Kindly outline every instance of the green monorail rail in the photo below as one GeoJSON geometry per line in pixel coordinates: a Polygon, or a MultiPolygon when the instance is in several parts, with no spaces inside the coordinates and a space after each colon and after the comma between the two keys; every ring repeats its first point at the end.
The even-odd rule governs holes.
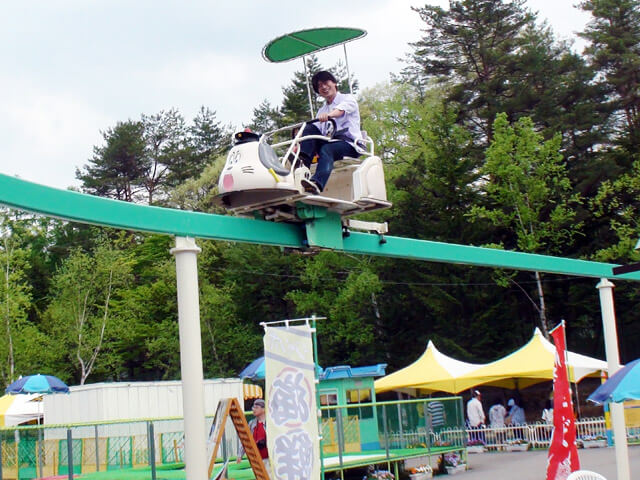
{"type": "MultiPolygon", "coordinates": [[[[252,243],[297,248],[308,248],[307,232],[312,221],[307,226],[298,224],[276,223],[267,221],[140,205],[39,185],[0,173],[0,203],[10,207],[73,221],[125,229],[199,238],[252,243]]],[[[603,278],[612,277],[612,268],[618,265],[574,259],[430,241],[387,236],[384,243],[378,235],[352,232],[337,249],[334,242],[322,245],[322,238],[313,242],[314,246],[355,254],[385,256],[417,260],[463,264],[476,266],[545,272],[564,275],[603,278]]],[[[640,280],[640,272],[632,272],[615,278],[636,281],[640,280]]],[[[340,228],[339,222],[334,228],[340,228]]]]}

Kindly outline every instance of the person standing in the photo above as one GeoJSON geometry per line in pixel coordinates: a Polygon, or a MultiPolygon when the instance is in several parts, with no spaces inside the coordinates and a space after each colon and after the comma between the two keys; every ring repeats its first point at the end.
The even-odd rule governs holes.
{"type": "MultiPolygon", "coordinates": [[[[249,427],[258,449],[268,475],[271,477],[271,471],[269,459],[269,454],[266,441],[266,420],[265,401],[262,399],[256,399],[253,404],[252,411],[254,418],[249,423],[249,427]]],[[[240,463],[245,452],[243,447],[241,445],[237,457],[237,463],[240,463]]]]}
{"type": "Polygon", "coordinates": [[[440,431],[445,426],[446,422],[446,413],[444,404],[440,401],[430,401],[427,408],[428,414],[431,419],[431,426],[433,431],[436,432],[440,431]]]}
{"type": "MultiPolygon", "coordinates": [[[[524,409],[518,405],[515,399],[511,398],[508,403],[509,410],[507,420],[509,425],[519,427],[525,424],[526,422],[524,409]]],[[[523,428],[515,428],[511,430],[517,439],[525,439],[525,433],[523,428]]]]}
{"type": "Polygon", "coordinates": [[[544,422],[548,425],[553,425],[553,404],[551,400],[547,400],[547,402],[544,409],[543,409],[541,417],[544,422]]]}
{"type": "Polygon", "coordinates": [[[489,411],[489,419],[491,428],[505,428],[505,418],[507,415],[506,409],[503,404],[503,401],[500,401],[492,406],[489,411]]]}
{"type": "Polygon", "coordinates": [[[470,436],[472,441],[475,440],[481,440],[484,444],[484,434],[480,431],[485,425],[485,415],[481,401],[481,393],[477,390],[472,390],[472,398],[467,403],[467,415],[469,427],[472,432],[470,436]]]}
{"type": "Polygon", "coordinates": [[[545,439],[550,440],[552,436],[553,428],[553,414],[554,416],[553,401],[548,399],[542,412],[541,417],[543,421],[548,427],[544,430],[545,434],[545,439]]]}
{"type": "Polygon", "coordinates": [[[489,411],[489,418],[490,426],[492,430],[498,444],[503,444],[506,438],[505,425],[505,418],[507,415],[507,411],[503,404],[503,400],[501,400],[492,406],[489,411]]]}
{"type": "Polygon", "coordinates": [[[510,408],[508,413],[509,425],[522,425],[526,423],[525,414],[524,409],[518,405],[515,399],[511,398],[508,402],[508,407],[510,408]]]}

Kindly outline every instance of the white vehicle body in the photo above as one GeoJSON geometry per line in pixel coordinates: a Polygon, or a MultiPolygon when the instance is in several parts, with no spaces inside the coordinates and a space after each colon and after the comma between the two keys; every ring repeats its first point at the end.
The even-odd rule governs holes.
{"type": "Polygon", "coordinates": [[[315,164],[309,169],[298,160],[300,142],[315,138],[331,141],[331,136],[302,136],[305,122],[266,133],[258,138],[255,134],[247,140],[237,144],[230,150],[218,183],[219,194],[217,198],[219,204],[239,215],[263,215],[266,219],[280,221],[299,221],[296,211],[298,204],[317,205],[346,216],[390,207],[391,203],[387,201],[382,160],[374,154],[373,142],[368,138],[359,145],[362,154],[360,158],[347,157],[335,162],[333,170],[323,192],[319,195],[308,194],[301,185],[301,180],[312,176],[315,164]],[[299,128],[293,139],[273,144],[269,143],[275,135],[295,128],[299,128]]]}

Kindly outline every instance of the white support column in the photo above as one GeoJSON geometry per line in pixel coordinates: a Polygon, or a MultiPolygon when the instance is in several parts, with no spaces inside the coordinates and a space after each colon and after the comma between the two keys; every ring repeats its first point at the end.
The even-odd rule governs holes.
{"type": "Polygon", "coordinates": [[[181,366],[185,443],[185,461],[186,479],[191,480],[206,480],[208,468],[206,454],[206,441],[201,338],[197,262],[197,255],[201,250],[192,238],[184,237],[176,237],[176,247],[170,250],[176,260],[176,272],[181,366]]]}
{"type": "MultiPolygon", "coordinates": [[[[613,292],[614,284],[605,278],[602,278],[595,288],[599,289],[605,346],[609,378],[620,368],[615,312],[614,307],[613,292]]],[[[615,446],[616,462],[617,466],[618,480],[630,480],[630,471],[624,414],[624,408],[623,404],[611,402],[610,408],[615,446]]]]}

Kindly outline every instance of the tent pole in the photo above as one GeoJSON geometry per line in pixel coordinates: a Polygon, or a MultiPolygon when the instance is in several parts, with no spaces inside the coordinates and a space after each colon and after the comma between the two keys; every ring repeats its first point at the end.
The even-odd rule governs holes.
{"type": "Polygon", "coordinates": [[[565,349],[565,363],[567,367],[568,380],[570,386],[573,382],[575,396],[576,400],[575,404],[576,406],[578,420],[581,417],[580,404],[578,387],[573,370],[573,367],[569,364],[568,355],[569,350],[566,335],[566,323],[563,318],[560,323],[564,326],[563,330],[565,349]]]}
{"type": "Polygon", "coordinates": [[[311,116],[311,118],[315,118],[315,117],[312,100],[311,88],[309,82],[309,74],[307,70],[306,59],[305,55],[302,58],[304,69],[305,78],[307,89],[309,105],[311,116]]]}

